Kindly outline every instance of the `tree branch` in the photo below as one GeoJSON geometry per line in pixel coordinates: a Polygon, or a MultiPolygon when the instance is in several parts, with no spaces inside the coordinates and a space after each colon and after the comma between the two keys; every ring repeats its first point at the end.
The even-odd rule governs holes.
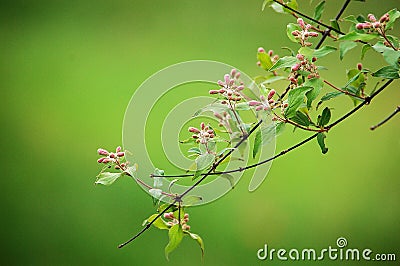
{"type": "Polygon", "coordinates": [[[370,129],[370,130],[374,130],[379,127],[386,123],[387,122],[399,112],[400,112],[400,106],[397,106],[397,107],[394,112],[385,119],[376,125],[375,126],[371,126],[370,129]]]}

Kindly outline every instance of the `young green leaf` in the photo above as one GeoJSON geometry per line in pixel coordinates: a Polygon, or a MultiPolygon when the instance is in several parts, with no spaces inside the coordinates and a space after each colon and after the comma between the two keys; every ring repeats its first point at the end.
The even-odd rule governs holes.
{"type": "Polygon", "coordinates": [[[333,28],[340,32],[340,27],[338,21],[335,19],[330,19],[330,23],[333,28]]]}
{"type": "Polygon", "coordinates": [[[303,87],[299,87],[291,90],[288,95],[288,106],[285,111],[285,115],[287,118],[291,118],[295,115],[298,108],[303,104],[304,104],[305,98],[305,94],[312,89],[312,87],[304,86],[303,87]]]}
{"type": "Polygon", "coordinates": [[[314,19],[316,20],[320,20],[325,7],[325,1],[320,2],[315,8],[314,13],[314,19]]]}
{"type": "Polygon", "coordinates": [[[257,130],[255,137],[253,148],[252,157],[255,158],[260,149],[262,145],[262,143],[261,130],[257,130]]]}
{"type": "Polygon", "coordinates": [[[318,109],[319,106],[324,102],[337,97],[341,95],[346,95],[342,92],[338,91],[333,91],[335,92],[330,92],[324,95],[318,103],[316,108],[318,109]]]}
{"type": "Polygon", "coordinates": [[[337,48],[336,47],[328,46],[325,46],[321,47],[321,48],[314,51],[313,56],[317,58],[321,58],[337,50],[337,48]]]}
{"type": "Polygon", "coordinates": [[[379,34],[371,33],[359,33],[354,31],[342,36],[337,40],[342,41],[346,41],[344,40],[351,41],[357,41],[357,40],[366,42],[370,41],[379,37],[379,34]]]}
{"type": "Polygon", "coordinates": [[[388,12],[390,20],[386,23],[386,28],[385,28],[386,30],[391,29],[395,22],[400,16],[400,12],[395,8],[393,9],[388,12]]]}
{"type": "Polygon", "coordinates": [[[201,250],[202,256],[203,258],[204,256],[205,249],[204,247],[204,243],[202,239],[199,235],[186,231],[183,233],[187,234],[199,244],[201,250]]]}
{"type": "Polygon", "coordinates": [[[392,66],[386,66],[384,67],[383,67],[372,74],[375,77],[380,77],[388,79],[397,79],[400,77],[399,74],[399,69],[392,66]]]}
{"type": "Polygon", "coordinates": [[[366,52],[370,49],[371,49],[371,45],[370,44],[367,44],[363,45],[361,52],[361,60],[363,60],[366,52]]]}
{"type": "Polygon", "coordinates": [[[230,184],[232,189],[234,189],[234,185],[235,185],[234,181],[234,177],[230,174],[222,174],[221,177],[226,179],[228,180],[230,184]]]}
{"type": "Polygon", "coordinates": [[[319,132],[317,136],[317,140],[323,154],[326,154],[328,152],[328,148],[325,145],[324,139],[326,138],[325,134],[323,132],[319,132]]]}
{"type": "Polygon", "coordinates": [[[302,112],[298,111],[296,111],[296,115],[295,116],[291,118],[291,120],[303,126],[304,126],[308,127],[310,124],[309,118],[302,112]]]}
{"type": "Polygon", "coordinates": [[[314,88],[306,93],[307,101],[307,108],[310,109],[313,101],[317,98],[324,84],[322,80],[319,78],[311,78],[313,79],[309,79],[302,85],[304,86],[308,86],[314,88]]]}
{"type": "Polygon", "coordinates": [[[175,224],[177,225],[173,225],[169,230],[168,234],[169,238],[169,242],[165,248],[165,255],[168,261],[169,259],[169,254],[178,247],[181,242],[183,238],[183,232],[182,228],[180,224],[175,224]]]}
{"type": "Polygon", "coordinates": [[[292,32],[297,30],[300,31],[302,30],[300,26],[298,24],[290,23],[287,26],[286,31],[287,37],[293,42],[298,43],[298,40],[293,36],[292,32]]]}
{"type": "Polygon", "coordinates": [[[278,69],[290,67],[294,65],[297,61],[297,58],[295,57],[290,56],[286,56],[281,58],[269,69],[269,71],[273,71],[278,69]]]}
{"type": "Polygon", "coordinates": [[[382,54],[386,62],[390,65],[396,68],[399,68],[399,65],[400,51],[396,51],[389,47],[386,47],[381,40],[374,45],[372,47],[374,50],[382,54]]]}
{"type": "Polygon", "coordinates": [[[344,41],[339,44],[339,52],[340,60],[342,60],[343,59],[345,54],[349,51],[357,46],[357,44],[355,42],[351,41],[344,41]]]}
{"type": "MultiPolygon", "coordinates": [[[[169,229],[169,228],[165,221],[160,217],[159,217],[153,222],[153,226],[154,226],[159,229],[166,230],[164,229],[169,229]]],[[[144,226],[148,223],[149,223],[155,219],[158,215],[159,214],[153,214],[142,223],[142,226],[144,226]]]]}
{"type": "Polygon", "coordinates": [[[268,53],[262,52],[258,52],[257,54],[257,58],[260,63],[261,63],[261,67],[265,70],[267,70],[271,68],[273,64],[271,58],[268,53]]]}
{"type": "Polygon", "coordinates": [[[214,162],[215,156],[215,155],[209,153],[205,153],[197,157],[195,161],[196,165],[196,171],[203,170],[209,166],[214,162]]]}
{"type": "Polygon", "coordinates": [[[200,149],[197,147],[193,147],[189,149],[188,152],[189,153],[193,153],[201,155],[200,154],[202,153],[200,149]]]}
{"type": "Polygon", "coordinates": [[[331,112],[329,108],[327,107],[326,106],[322,113],[318,118],[318,120],[317,122],[318,126],[322,127],[328,124],[331,118],[331,112]]]}
{"type": "Polygon", "coordinates": [[[96,179],[95,184],[100,184],[108,186],[114,183],[117,179],[123,175],[123,173],[117,173],[105,172],[101,172],[97,177],[97,181],[96,179]]]}

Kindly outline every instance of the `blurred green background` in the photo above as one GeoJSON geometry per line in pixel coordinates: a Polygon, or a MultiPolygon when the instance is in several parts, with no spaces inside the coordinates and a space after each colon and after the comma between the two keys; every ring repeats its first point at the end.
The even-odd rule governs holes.
{"type": "MultiPolygon", "coordinates": [[[[140,229],[140,223],[153,211],[151,199],[126,177],[110,187],[93,186],[98,170],[96,148],[101,147],[111,149],[121,143],[121,129],[125,109],[133,92],[151,74],[171,64],[194,59],[207,59],[220,61],[233,65],[254,76],[262,73],[256,66],[256,49],[260,46],[284,53],[279,47],[288,46],[284,25],[293,19],[269,10],[261,12],[262,1],[84,1],[0,1],[1,103],[2,132],[1,137],[2,160],[1,197],[1,265],[167,265],[163,251],[168,239],[164,231],[150,230],[134,243],[120,250],[115,247],[140,229]]],[[[398,80],[381,94],[368,106],[329,132],[327,140],[328,154],[321,155],[316,140],[275,161],[264,184],[254,193],[247,192],[248,178],[244,177],[236,189],[216,202],[191,209],[191,228],[203,237],[207,249],[203,265],[246,265],[273,264],[268,261],[258,261],[256,253],[265,243],[275,248],[322,248],[334,246],[338,237],[346,237],[351,248],[369,248],[376,252],[396,253],[398,264],[400,242],[399,117],[372,133],[368,128],[392,112],[399,103],[398,80]]],[[[345,68],[354,68],[359,59],[359,48],[339,63],[338,54],[330,55],[322,63],[332,70],[322,74],[337,85],[345,82],[345,68]]],[[[201,265],[200,252],[195,242],[184,239],[183,243],[171,256],[171,265],[201,265]]],[[[372,0],[365,3],[353,1],[344,15],[373,12],[378,15],[400,4],[397,0],[378,1],[372,0]]],[[[277,142],[277,151],[283,149],[308,135],[302,132],[292,133],[288,130],[277,142]]],[[[353,106],[349,99],[340,99],[334,105],[334,119],[353,106]]],[[[383,61],[379,56],[370,50],[364,66],[375,70],[383,61]]],[[[328,1],[324,19],[334,16],[342,1],[328,1]]],[[[326,261],[314,265],[360,265],[364,263],[326,261]]],[[[310,14],[309,1],[300,1],[303,10],[310,14]]],[[[285,265],[290,263],[274,261],[273,265],[285,265]]],[[[310,262],[296,262],[295,265],[310,265],[310,262]]],[[[381,265],[396,265],[388,262],[381,265]]]]}

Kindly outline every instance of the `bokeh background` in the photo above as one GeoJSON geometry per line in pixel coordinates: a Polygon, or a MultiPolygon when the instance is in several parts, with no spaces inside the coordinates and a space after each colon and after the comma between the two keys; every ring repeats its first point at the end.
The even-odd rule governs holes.
{"type": "MultiPolygon", "coordinates": [[[[120,144],[124,111],[135,89],[151,74],[171,64],[194,59],[207,59],[220,61],[233,65],[254,76],[262,73],[256,66],[256,49],[260,46],[283,53],[282,46],[292,46],[285,37],[285,26],[292,18],[267,10],[261,12],[262,1],[108,1],[0,1],[1,126],[1,192],[0,201],[1,265],[165,265],[164,247],[169,239],[164,231],[150,230],[134,243],[120,250],[115,247],[138,231],[142,222],[153,210],[151,199],[129,178],[122,179],[110,187],[93,186],[99,167],[96,162],[98,147],[112,148],[120,144]]],[[[254,194],[247,191],[249,177],[245,176],[235,190],[214,203],[191,209],[191,227],[205,240],[206,254],[202,263],[197,244],[187,238],[171,256],[171,265],[268,265],[270,261],[259,262],[255,252],[265,244],[275,248],[322,248],[334,246],[338,237],[346,237],[350,247],[397,254],[398,264],[400,241],[399,121],[397,117],[373,133],[368,128],[392,112],[399,103],[398,80],[375,99],[371,104],[329,132],[327,140],[329,152],[322,156],[316,140],[275,161],[264,184],[254,194]]],[[[321,63],[330,68],[322,75],[336,84],[345,84],[345,68],[354,68],[359,59],[360,49],[354,49],[342,62],[338,62],[338,54],[330,55],[321,63]]],[[[396,0],[363,2],[353,1],[345,14],[373,12],[378,15],[400,4],[396,0]]],[[[288,131],[276,141],[278,151],[305,137],[306,133],[288,131]]],[[[343,98],[334,103],[334,119],[352,107],[352,101],[343,98]]],[[[380,56],[369,50],[364,65],[372,70],[384,63],[380,56]]],[[[324,19],[334,16],[341,1],[328,1],[324,19]]],[[[334,262],[326,260],[315,265],[362,265],[362,262],[334,262]]],[[[308,0],[300,1],[301,8],[311,14],[308,0]]],[[[290,263],[274,261],[273,265],[286,265],[290,263]]],[[[310,262],[296,262],[295,265],[310,265],[310,262]]],[[[396,265],[387,262],[380,265],[396,265]]]]}

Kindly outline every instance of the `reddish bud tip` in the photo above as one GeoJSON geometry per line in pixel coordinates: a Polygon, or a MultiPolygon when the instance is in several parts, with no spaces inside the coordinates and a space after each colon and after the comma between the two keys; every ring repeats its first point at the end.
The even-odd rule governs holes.
{"type": "Polygon", "coordinates": [[[202,130],[204,130],[205,126],[204,122],[200,122],[202,123],[200,125],[202,130]]]}
{"type": "Polygon", "coordinates": [[[228,74],[227,73],[224,77],[225,83],[228,84],[230,83],[230,75],[228,74]]]}
{"type": "Polygon", "coordinates": [[[275,94],[276,92],[273,88],[268,94],[268,99],[271,99],[275,94]]]}
{"type": "Polygon", "coordinates": [[[263,47],[259,47],[258,50],[259,53],[265,53],[265,49],[263,47]]]}
{"type": "Polygon", "coordinates": [[[119,157],[124,157],[125,153],[123,152],[118,152],[117,155],[119,157]]]}
{"type": "Polygon", "coordinates": [[[111,158],[115,158],[116,156],[116,154],[112,153],[110,153],[109,157],[111,158]]]}
{"type": "Polygon", "coordinates": [[[299,69],[300,65],[301,64],[296,63],[296,64],[292,66],[291,70],[293,71],[297,71],[299,69]]]}
{"type": "Polygon", "coordinates": [[[304,29],[305,28],[305,24],[302,18],[298,18],[297,21],[298,25],[304,29]]]}
{"type": "Polygon", "coordinates": [[[377,21],[374,15],[372,14],[368,14],[368,16],[367,16],[370,21],[372,22],[376,22],[377,21]]]}
{"type": "Polygon", "coordinates": [[[314,56],[312,59],[312,62],[316,62],[317,60],[316,56],[315,58],[314,56]]]}
{"type": "Polygon", "coordinates": [[[188,128],[189,132],[195,133],[199,133],[200,131],[200,130],[194,127],[190,127],[188,128]]]}
{"type": "Polygon", "coordinates": [[[358,23],[357,25],[356,23],[356,27],[359,31],[360,30],[364,29],[364,23],[358,23]]]}
{"type": "Polygon", "coordinates": [[[236,69],[232,69],[230,73],[230,74],[232,77],[235,76],[235,75],[237,71],[236,69]]]}
{"type": "Polygon", "coordinates": [[[301,54],[297,54],[296,57],[298,60],[303,61],[304,60],[304,56],[301,54]]]}
{"type": "Polygon", "coordinates": [[[262,104],[261,103],[257,101],[253,100],[252,100],[248,102],[249,106],[254,106],[262,104]]]}
{"type": "Polygon", "coordinates": [[[273,54],[273,50],[269,50],[268,53],[269,56],[272,56],[273,54]]]}
{"type": "Polygon", "coordinates": [[[105,158],[103,157],[104,158],[100,158],[96,161],[99,163],[102,163],[103,162],[105,158]]]}
{"type": "Polygon", "coordinates": [[[375,28],[379,28],[381,25],[381,23],[379,22],[376,22],[372,23],[372,26],[375,28]]]}
{"type": "Polygon", "coordinates": [[[220,92],[217,90],[211,90],[210,89],[209,94],[217,94],[220,92]]]}
{"type": "Polygon", "coordinates": [[[99,155],[108,155],[109,153],[107,150],[99,148],[97,151],[99,155]]]}
{"type": "Polygon", "coordinates": [[[116,149],[116,152],[120,152],[122,148],[120,147],[122,146],[118,146],[116,149]]]}
{"type": "Polygon", "coordinates": [[[261,62],[259,61],[257,61],[257,66],[261,67],[259,66],[261,66],[261,62]]]}

